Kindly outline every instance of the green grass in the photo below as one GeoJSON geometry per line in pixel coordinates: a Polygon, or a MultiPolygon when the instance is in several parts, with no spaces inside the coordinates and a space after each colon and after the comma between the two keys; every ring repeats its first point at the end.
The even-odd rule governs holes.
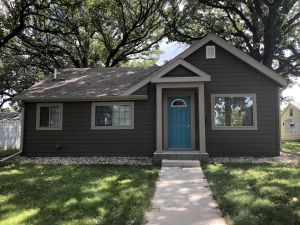
{"type": "Polygon", "coordinates": [[[289,152],[295,153],[299,153],[300,155],[300,142],[294,141],[284,141],[282,147],[283,150],[289,152]]]}
{"type": "Polygon", "coordinates": [[[282,164],[208,164],[203,167],[204,172],[209,183],[213,191],[214,197],[217,201],[229,225],[300,225],[300,170],[299,166],[282,164]]]}
{"type": "Polygon", "coordinates": [[[3,158],[7,157],[16,153],[20,150],[17,149],[11,149],[7,150],[0,150],[0,159],[3,158]]]}
{"type": "Polygon", "coordinates": [[[158,168],[152,167],[116,166],[92,165],[50,165],[16,164],[0,164],[0,225],[30,224],[73,225],[78,224],[83,225],[87,224],[114,225],[135,225],[143,223],[145,210],[148,208],[155,189],[155,182],[158,176],[158,168]]]}

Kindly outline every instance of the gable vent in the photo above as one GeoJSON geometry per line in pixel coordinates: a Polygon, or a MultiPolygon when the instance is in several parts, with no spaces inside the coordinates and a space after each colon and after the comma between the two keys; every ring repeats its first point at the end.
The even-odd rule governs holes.
{"type": "Polygon", "coordinates": [[[212,59],[216,58],[215,51],[215,46],[206,46],[206,59],[212,59]]]}

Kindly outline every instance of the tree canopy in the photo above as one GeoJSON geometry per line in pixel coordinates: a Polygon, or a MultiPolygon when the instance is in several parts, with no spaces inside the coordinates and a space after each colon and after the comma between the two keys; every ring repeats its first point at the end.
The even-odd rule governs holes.
{"type": "Polygon", "coordinates": [[[167,9],[162,12],[166,22],[166,30],[168,34],[168,38],[173,41],[191,43],[202,38],[209,33],[214,33],[228,41],[244,51],[257,60],[284,76],[293,75],[299,75],[300,67],[300,4],[299,0],[255,0],[237,1],[215,0],[171,0],[167,9]]]}
{"type": "Polygon", "coordinates": [[[0,21],[1,26],[0,33],[1,40],[0,45],[0,94],[1,100],[0,107],[18,92],[28,87],[55,68],[72,67],[106,67],[128,65],[138,65],[153,63],[157,60],[158,44],[164,36],[159,9],[163,7],[164,1],[158,0],[150,0],[146,1],[134,0],[74,0],[70,1],[50,0],[46,1],[20,0],[11,1],[3,0],[0,21]],[[137,62],[129,63],[137,59],[137,62]]]}
{"type": "Polygon", "coordinates": [[[153,65],[158,59],[160,53],[159,44],[165,36],[171,41],[177,41],[190,44],[202,38],[209,33],[214,33],[233,44],[267,66],[274,69],[283,76],[299,76],[300,66],[300,2],[296,0],[257,0],[235,1],[212,0],[71,0],[0,0],[0,108],[16,94],[41,79],[55,68],[74,67],[100,67],[153,65]]]}

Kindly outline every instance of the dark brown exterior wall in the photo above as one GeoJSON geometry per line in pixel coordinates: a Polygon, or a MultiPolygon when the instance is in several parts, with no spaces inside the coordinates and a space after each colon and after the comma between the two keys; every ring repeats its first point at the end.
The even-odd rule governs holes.
{"type": "Polygon", "coordinates": [[[276,85],[265,76],[237,58],[216,45],[216,59],[205,59],[205,46],[185,59],[190,63],[198,68],[211,75],[211,81],[205,84],[206,139],[207,151],[211,156],[273,156],[278,155],[279,144],[278,131],[278,89],[276,85]],[[255,93],[257,100],[257,130],[212,130],[211,125],[211,94],[255,93]]]}
{"type": "Polygon", "coordinates": [[[29,156],[92,156],[96,155],[111,156],[152,156],[156,148],[156,142],[155,127],[156,123],[155,114],[155,87],[152,85],[148,85],[149,100],[145,101],[135,101],[134,106],[135,121],[134,122],[135,129],[131,130],[91,130],[91,102],[63,102],[63,131],[52,131],[36,130],[36,103],[25,103],[24,155],[29,156]],[[56,149],[57,144],[61,144],[61,149],[56,149]]]}

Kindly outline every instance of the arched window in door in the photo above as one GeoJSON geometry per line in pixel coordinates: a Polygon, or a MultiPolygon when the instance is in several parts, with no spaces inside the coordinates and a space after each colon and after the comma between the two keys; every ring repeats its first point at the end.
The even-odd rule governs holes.
{"type": "Polygon", "coordinates": [[[186,107],[187,106],[186,102],[182,99],[177,99],[173,100],[173,102],[171,103],[171,107],[186,107]]]}

